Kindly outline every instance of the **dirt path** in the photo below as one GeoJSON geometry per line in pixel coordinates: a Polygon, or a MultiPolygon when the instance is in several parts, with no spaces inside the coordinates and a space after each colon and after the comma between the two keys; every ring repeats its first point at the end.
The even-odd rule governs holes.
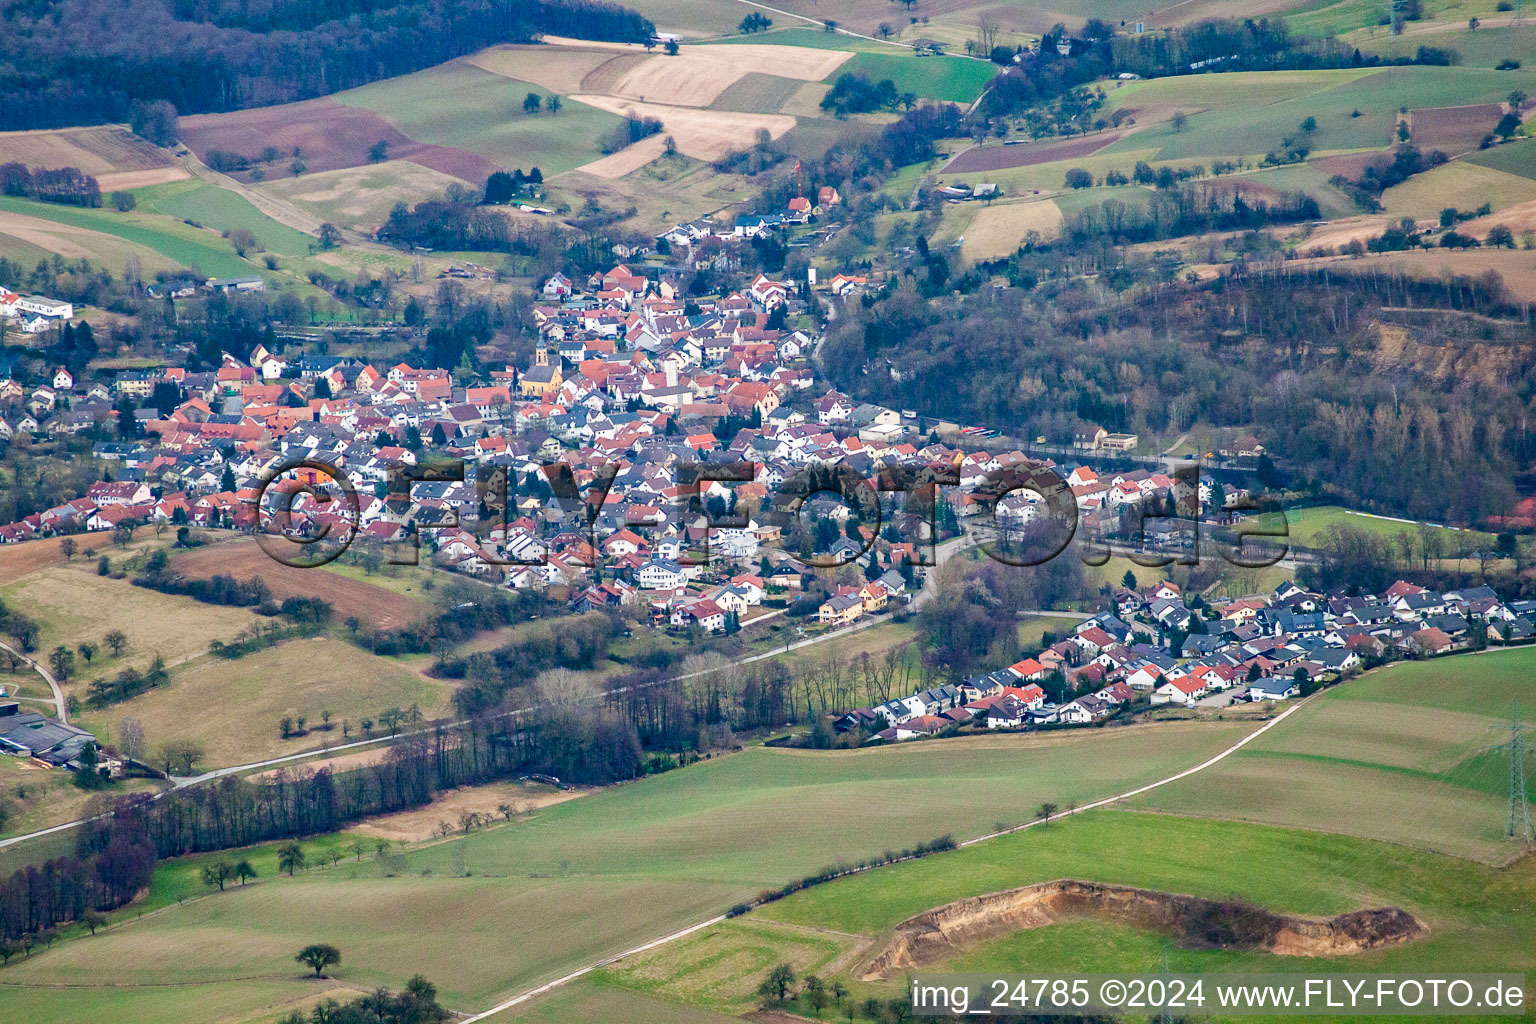
{"type": "MultiPolygon", "coordinates": [[[[213,170],[200,161],[188,148],[181,161],[188,172],[199,179],[242,196],[262,213],[285,226],[309,235],[318,236],[322,223],[319,219],[276,197],[253,188],[229,176],[213,170]]],[[[343,231],[343,235],[353,242],[365,240],[354,232],[343,231]]]]}

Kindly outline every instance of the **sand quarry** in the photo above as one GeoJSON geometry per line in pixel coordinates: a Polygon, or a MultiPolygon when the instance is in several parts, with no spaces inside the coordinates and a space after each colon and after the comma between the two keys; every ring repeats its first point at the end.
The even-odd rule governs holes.
{"type": "Polygon", "coordinates": [[[863,980],[880,980],[902,970],[944,962],[962,949],[1018,931],[1076,919],[1095,918],[1163,933],[1192,948],[1263,949],[1281,956],[1338,956],[1413,941],[1429,932],[1413,915],[1394,907],[1354,911],[1326,919],[1282,915],[1245,904],[1067,879],[959,900],[915,916],[899,924],[891,941],[875,956],[863,974],[863,980]]]}

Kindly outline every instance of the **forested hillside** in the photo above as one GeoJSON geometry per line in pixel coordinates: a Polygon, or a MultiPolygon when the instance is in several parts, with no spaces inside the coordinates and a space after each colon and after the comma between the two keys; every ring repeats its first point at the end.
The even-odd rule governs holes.
{"type": "Polygon", "coordinates": [[[446,5],[420,0],[132,0],[16,0],[0,9],[0,103],[8,130],[127,120],[136,103],[168,100],[180,114],[216,112],[314,97],[440,63],[495,43],[528,41],[541,32],[606,40],[643,41],[654,32],[651,23],[634,12],[601,0],[466,0],[446,5]]]}
{"type": "Polygon", "coordinates": [[[1202,422],[1230,428],[1262,423],[1264,439],[1297,486],[1313,482],[1368,508],[1466,522],[1506,511],[1514,503],[1516,475],[1536,457],[1536,349],[1528,309],[1513,300],[1496,279],[1424,282],[1392,276],[1267,272],[1199,287],[1171,284],[1134,296],[1109,290],[1101,280],[1081,280],[1053,288],[984,290],[945,310],[922,298],[923,282],[907,282],[833,327],[822,352],[831,379],[859,397],[1063,443],[1085,422],[1116,431],[1168,435],[1202,422]],[[1457,367],[1454,373],[1433,373],[1388,349],[1383,331],[1417,337],[1457,367]]]}

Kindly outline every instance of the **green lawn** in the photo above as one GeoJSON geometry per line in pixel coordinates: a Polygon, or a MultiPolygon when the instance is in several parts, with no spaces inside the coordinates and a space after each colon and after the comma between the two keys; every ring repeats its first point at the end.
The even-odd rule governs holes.
{"type": "Polygon", "coordinates": [[[1453,50],[1460,55],[1463,67],[1492,68],[1512,58],[1528,66],[1536,59],[1536,34],[1529,25],[1519,28],[1508,26],[1481,27],[1475,31],[1468,30],[1466,20],[1448,30],[1429,33],[1412,33],[1392,38],[1383,28],[1370,36],[1360,32],[1350,37],[1350,41],[1367,54],[1378,54],[1388,58],[1413,57],[1420,46],[1435,47],[1453,50]]]}
{"type": "Polygon", "coordinates": [[[521,105],[530,90],[546,96],[548,90],[464,64],[458,63],[437,66],[414,74],[392,78],[334,95],[338,102],[375,111],[418,142],[460,148],[483,156],[508,168],[539,167],[546,177],[575,168],[600,156],[600,139],[622,122],[619,116],[567,99],[558,115],[525,113],[521,105]]]}
{"type": "Polygon", "coordinates": [[[0,195],[0,209],[114,235],[158,252],[182,266],[195,269],[207,276],[239,276],[257,273],[256,265],[238,257],[227,242],[210,232],[198,229],[169,218],[136,212],[124,214],[110,210],[69,207],[0,195]]]}
{"type": "Polygon", "coordinates": [[[139,208],[149,212],[159,212],[221,231],[244,228],[253,232],[262,248],[282,255],[305,256],[316,242],[314,237],[279,223],[260,211],[241,195],[209,183],[195,180],[185,180],[136,190],[139,208]]]}
{"type": "Polygon", "coordinates": [[[1375,701],[1445,709],[1484,715],[1507,723],[1514,698],[1522,700],[1522,719],[1536,723],[1536,648],[1524,647],[1487,653],[1397,664],[1354,681],[1329,695],[1333,699],[1375,701]]]}

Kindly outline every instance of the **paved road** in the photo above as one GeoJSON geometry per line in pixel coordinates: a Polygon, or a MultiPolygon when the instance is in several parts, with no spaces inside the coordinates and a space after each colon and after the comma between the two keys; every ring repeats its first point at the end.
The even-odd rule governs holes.
{"type": "Polygon", "coordinates": [[[0,642],[0,647],[27,664],[37,672],[49,685],[53,694],[52,702],[55,706],[58,719],[63,723],[68,724],[67,710],[65,697],[57,681],[48,669],[38,662],[12,647],[4,642],[0,642]]]}
{"type": "MultiPolygon", "coordinates": [[[[1066,811],[964,841],[958,846],[966,847],[1064,818],[1071,814],[1093,809],[1119,802],[1193,775],[1218,763],[1259,737],[1296,712],[1306,701],[1296,703],[1276,717],[1211,758],[1193,767],[1146,785],[1066,811]]],[[[475,1024],[547,993],[602,967],[676,940],[725,920],[725,915],[719,915],[644,944],[587,965],[558,979],[520,993],[486,1010],[462,1020],[460,1024],[475,1024]]],[[[860,873],[874,868],[860,868],[848,873],[860,873]]]]}

